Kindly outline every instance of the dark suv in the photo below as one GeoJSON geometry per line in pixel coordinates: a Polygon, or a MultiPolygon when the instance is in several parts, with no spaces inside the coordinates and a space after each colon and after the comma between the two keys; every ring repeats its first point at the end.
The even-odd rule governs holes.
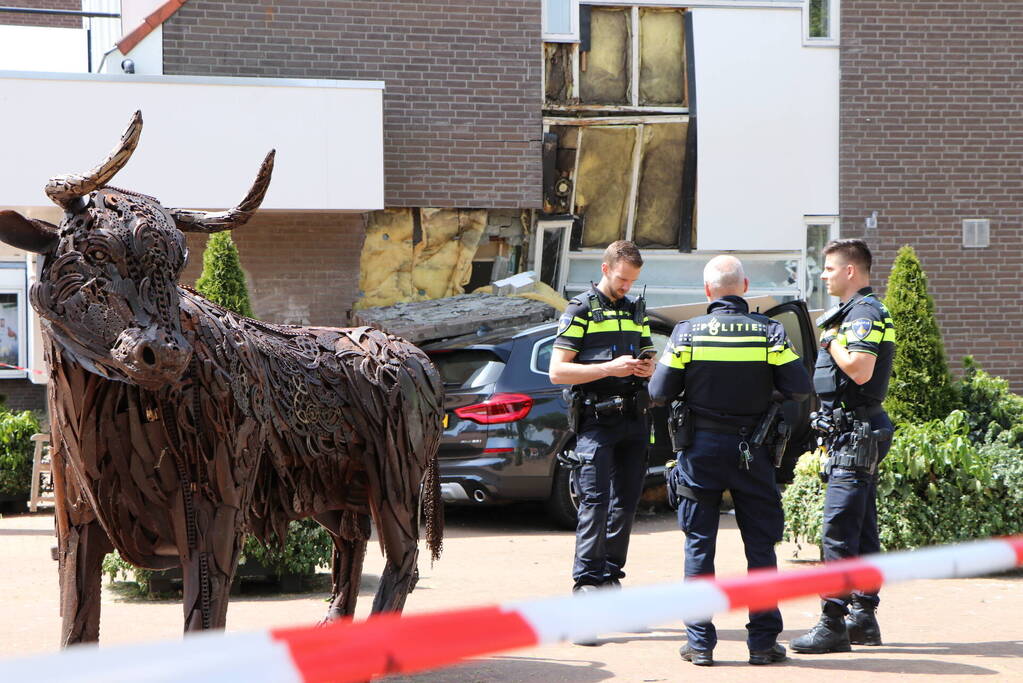
{"type": "MultiPolygon", "coordinates": [[[[548,371],[557,324],[553,322],[530,327],[494,330],[481,335],[470,335],[422,346],[439,369],[445,384],[445,428],[439,453],[442,494],[446,503],[485,504],[523,500],[544,501],[553,521],[569,529],[576,526],[576,500],[568,470],[559,464],[557,457],[569,439],[562,387],[550,383],[548,371]]],[[[812,371],[814,339],[805,303],[796,301],[770,307],[765,314],[782,321],[808,369],[812,371]]],[[[672,458],[665,408],[652,410],[652,441],[648,457],[647,486],[663,483],[664,462],[672,458]]],[[[705,312],[706,303],[650,310],[652,338],[660,354],[675,323],[705,312]]],[[[809,429],[801,427],[792,437],[780,478],[790,477],[795,460],[804,451],[809,429]]],[[[811,410],[806,405],[804,418],[811,410]]],[[[757,300],[750,301],[754,311],[757,300]]]]}

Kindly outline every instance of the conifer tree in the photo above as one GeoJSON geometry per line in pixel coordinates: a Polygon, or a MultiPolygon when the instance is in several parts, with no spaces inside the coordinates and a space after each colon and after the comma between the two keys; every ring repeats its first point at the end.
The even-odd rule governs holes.
{"type": "Polygon", "coordinates": [[[233,312],[248,317],[253,316],[243,271],[241,267],[237,249],[228,230],[210,235],[203,256],[203,270],[196,283],[196,290],[209,300],[233,312]]]}
{"type": "Polygon", "coordinates": [[[899,250],[889,278],[885,303],[889,310],[895,327],[897,346],[890,385],[885,408],[895,423],[913,423],[945,418],[954,407],[954,393],[940,332],[934,313],[934,302],[927,289],[927,279],[913,247],[905,246],[899,250]]]}

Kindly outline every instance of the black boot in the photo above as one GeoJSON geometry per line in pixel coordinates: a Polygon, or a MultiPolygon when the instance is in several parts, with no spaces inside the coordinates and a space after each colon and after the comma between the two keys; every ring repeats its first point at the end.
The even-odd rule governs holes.
{"type": "Polygon", "coordinates": [[[793,651],[802,654],[821,654],[833,652],[847,652],[851,651],[849,636],[844,619],[845,613],[844,608],[834,603],[826,602],[820,620],[809,632],[791,641],[790,645],[793,651]]]}
{"type": "Polygon", "coordinates": [[[879,626],[875,615],[876,605],[855,595],[851,599],[849,615],[844,619],[850,643],[872,646],[882,645],[882,641],[879,626]]]}

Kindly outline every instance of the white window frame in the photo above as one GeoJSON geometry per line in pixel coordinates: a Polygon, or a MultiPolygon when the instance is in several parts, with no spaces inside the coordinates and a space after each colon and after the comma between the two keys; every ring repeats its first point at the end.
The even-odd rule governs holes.
{"type": "MultiPolygon", "coordinates": [[[[829,240],[834,240],[839,238],[840,232],[840,221],[838,216],[830,215],[809,215],[804,217],[804,238],[803,243],[806,243],[806,232],[808,227],[812,225],[824,225],[829,226],[828,235],[829,240]]],[[[799,271],[799,278],[800,298],[807,302],[808,292],[804,289],[808,281],[807,260],[806,248],[804,246],[802,258],[800,258],[799,271]]],[[[830,305],[825,308],[835,305],[839,301],[837,297],[829,296],[830,305]]]]}
{"type": "Polygon", "coordinates": [[[803,0],[803,42],[804,46],[834,47],[840,45],[840,0],[826,0],[829,4],[828,13],[828,37],[810,37],[810,0],[803,0]]]}
{"type": "Polygon", "coordinates": [[[558,256],[558,275],[557,282],[552,285],[557,291],[563,291],[567,277],[568,259],[572,230],[575,220],[571,218],[560,218],[558,219],[542,219],[537,221],[533,247],[532,270],[540,277],[542,271],[543,245],[543,233],[549,231],[562,230],[563,234],[560,252],[558,256]]]}
{"type": "Polygon", "coordinates": [[[556,339],[557,335],[552,335],[540,339],[534,343],[531,356],[530,365],[530,370],[538,375],[549,376],[549,372],[545,372],[538,368],[537,362],[540,348],[543,344],[556,339]]]}
{"type": "MultiPolygon", "coordinates": [[[[25,368],[29,367],[28,350],[28,339],[32,331],[29,327],[29,318],[26,308],[27,304],[25,283],[26,271],[21,262],[8,263],[0,263],[0,294],[15,294],[17,305],[16,321],[18,326],[17,333],[17,361],[15,365],[25,368]]],[[[0,378],[6,379],[13,378],[25,378],[28,374],[26,370],[21,370],[0,366],[0,378]]]]}
{"type": "Polygon", "coordinates": [[[578,43],[580,40],[580,21],[579,0],[568,0],[570,7],[570,33],[558,33],[548,32],[547,27],[547,0],[541,0],[542,18],[542,40],[546,42],[569,43],[578,43]]]}

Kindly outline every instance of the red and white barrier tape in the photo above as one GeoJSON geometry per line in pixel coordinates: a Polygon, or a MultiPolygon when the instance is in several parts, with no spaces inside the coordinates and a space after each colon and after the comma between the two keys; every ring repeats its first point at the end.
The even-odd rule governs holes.
{"type": "Polygon", "coordinates": [[[450,665],[467,658],[546,643],[594,637],[602,633],[627,631],[675,621],[706,619],[719,612],[740,608],[764,609],[788,599],[819,594],[842,594],[854,590],[871,591],[888,584],[915,579],[958,578],[986,574],[1023,566],[1023,535],[896,553],[875,555],[794,571],[761,570],[730,579],[700,579],[682,583],[657,585],[418,615],[380,615],[361,622],[342,621],[323,627],[304,627],[243,634],[208,633],[187,637],[180,641],[102,648],[83,646],[61,653],[0,662],[0,680],[67,681],[200,681],[245,680],[251,682],[355,682],[386,674],[415,672],[450,665]]]}
{"type": "Polygon", "coordinates": [[[22,371],[31,372],[37,374],[46,374],[45,371],[24,367],[4,363],[0,363],[0,368],[8,368],[22,371]]]}

